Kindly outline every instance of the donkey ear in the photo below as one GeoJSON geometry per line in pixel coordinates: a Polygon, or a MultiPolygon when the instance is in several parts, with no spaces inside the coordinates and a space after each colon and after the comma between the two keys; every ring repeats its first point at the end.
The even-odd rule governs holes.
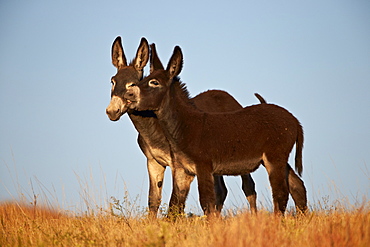
{"type": "Polygon", "coordinates": [[[149,59],[149,45],[147,40],[143,37],[141,40],[140,44],[137,51],[136,56],[134,60],[134,66],[137,71],[142,72],[147,63],[149,59]]]}
{"type": "Polygon", "coordinates": [[[159,58],[157,53],[155,44],[154,43],[149,47],[151,48],[150,65],[150,73],[151,73],[155,70],[164,69],[164,68],[159,58]]]}
{"type": "Polygon", "coordinates": [[[173,54],[171,57],[166,70],[169,72],[170,78],[173,78],[179,75],[182,69],[183,63],[183,55],[180,47],[178,46],[177,45],[174,49],[173,54]]]}
{"type": "Polygon", "coordinates": [[[124,53],[122,44],[120,35],[118,36],[113,43],[112,48],[112,61],[113,65],[117,68],[117,70],[121,69],[123,67],[127,66],[127,63],[126,58],[124,53]]]}

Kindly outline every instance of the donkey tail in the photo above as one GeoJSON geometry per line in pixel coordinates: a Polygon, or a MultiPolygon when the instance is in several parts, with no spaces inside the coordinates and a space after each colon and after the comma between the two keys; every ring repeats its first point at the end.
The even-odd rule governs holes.
{"type": "Polygon", "coordinates": [[[256,96],[254,97],[258,97],[257,98],[260,102],[262,104],[267,103],[266,100],[259,94],[257,93],[253,94],[256,96]]]}
{"type": "Polygon", "coordinates": [[[302,174],[303,169],[302,158],[302,153],[304,137],[303,133],[303,129],[300,123],[298,123],[298,130],[296,142],[296,146],[295,163],[295,169],[298,173],[300,177],[302,174]]]}

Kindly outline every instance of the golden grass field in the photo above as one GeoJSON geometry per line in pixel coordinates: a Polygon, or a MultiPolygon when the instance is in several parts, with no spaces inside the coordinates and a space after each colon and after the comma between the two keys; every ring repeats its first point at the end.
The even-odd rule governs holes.
{"type": "Polygon", "coordinates": [[[262,209],[255,215],[248,212],[233,213],[220,218],[207,220],[206,217],[180,217],[175,220],[170,220],[164,217],[156,219],[146,217],[144,213],[133,216],[124,216],[120,212],[126,210],[116,203],[111,204],[110,209],[89,213],[77,214],[65,211],[13,202],[4,202],[0,204],[0,246],[203,246],[325,246],[370,246],[370,203],[366,201],[359,206],[351,208],[338,205],[311,210],[306,216],[295,216],[292,212],[288,212],[284,217],[275,216],[271,212],[262,209]]]}

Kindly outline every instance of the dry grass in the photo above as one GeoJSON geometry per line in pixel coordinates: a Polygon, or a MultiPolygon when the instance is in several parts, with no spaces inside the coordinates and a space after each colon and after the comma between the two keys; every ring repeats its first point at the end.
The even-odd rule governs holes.
{"type": "Polygon", "coordinates": [[[366,202],[361,206],[351,210],[337,207],[328,210],[322,209],[316,209],[304,216],[296,216],[289,214],[284,217],[277,217],[267,211],[261,210],[256,216],[249,213],[240,213],[220,219],[208,220],[204,217],[179,218],[175,221],[171,221],[165,218],[159,219],[150,219],[143,215],[134,217],[125,217],[113,210],[102,210],[98,213],[79,216],[36,206],[27,206],[14,203],[0,203],[0,246],[217,246],[370,246],[370,204],[366,202]]]}

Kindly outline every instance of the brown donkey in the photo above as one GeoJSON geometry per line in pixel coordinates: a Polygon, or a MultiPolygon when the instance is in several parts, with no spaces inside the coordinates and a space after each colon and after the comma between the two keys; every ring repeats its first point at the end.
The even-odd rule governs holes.
{"type": "Polygon", "coordinates": [[[181,162],[185,170],[198,176],[198,187],[201,206],[206,214],[217,213],[215,205],[216,199],[214,188],[214,175],[237,175],[250,173],[254,171],[262,164],[266,167],[272,189],[274,209],[275,213],[285,212],[290,190],[298,208],[306,211],[306,192],[303,182],[291,169],[287,162],[290,153],[295,143],[296,147],[295,167],[300,176],[302,171],[303,130],[298,120],[285,109],[273,104],[262,104],[250,106],[233,112],[215,113],[204,112],[195,107],[184,84],[180,82],[178,76],[182,69],[183,59],[182,51],[177,45],[167,66],[166,70],[162,69],[153,70],[150,75],[138,83],[136,87],[129,88],[125,96],[131,109],[154,112],[170,144],[173,158],[175,162],[190,158],[191,163],[181,162]]]}
{"type": "MultiPolygon", "coordinates": [[[[139,133],[138,139],[138,143],[147,160],[147,167],[149,175],[149,196],[148,201],[150,214],[156,215],[161,202],[162,187],[164,176],[164,171],[167,166],[171,167],[173,179],[173,188],[169,205],[170,213],[174,214],[183,212],[186,199],[190,188],[190,184],[194,178],[194,173],[187,173],[183,165],[172,162],[169,144],[160,126],[157,117],[150,111],[140,112],[127,109],[127,102],[123,97],[127,90],[142,79],[143,75],[143,70],[148,61],[149,53],[149,48],[148,43],[144,37],[142,39],[134,59],[129,65],[126,60],[120,37],[117,37],[112,46],[112,63],[117,69],[117,74],[111,78],[112,83],[111,100],[106,112],[111,121],[118,121],[122,115],[127,112],[132,122],[139,133]]],[[[191,100],[199,109],[210,112],[239,110],[243,107],[231,96],[225,92],[217,90],[213,90],[202,93],[191,100]]],[[[242,188],[249,202],[252,211],[256,211],[256,195],[254,182],[250,174],[242,175],[242,188]]],[[[222,176],[215,176],[215,180],[214,189],[216,194],[217,204],[217,210],[221,211],[224,202],[227,194],[227,190],[222,176]]],[[[159,59],[157,59],[150,64],[163,67],[159,59]]],[[[192,162],[184,158],[180,163],[187,163],[192,162]]],[[[259,98],[263,104],[263,98],[259,98]]],[[[155,48],[153,52],[156,53],[155,48]]]]}

